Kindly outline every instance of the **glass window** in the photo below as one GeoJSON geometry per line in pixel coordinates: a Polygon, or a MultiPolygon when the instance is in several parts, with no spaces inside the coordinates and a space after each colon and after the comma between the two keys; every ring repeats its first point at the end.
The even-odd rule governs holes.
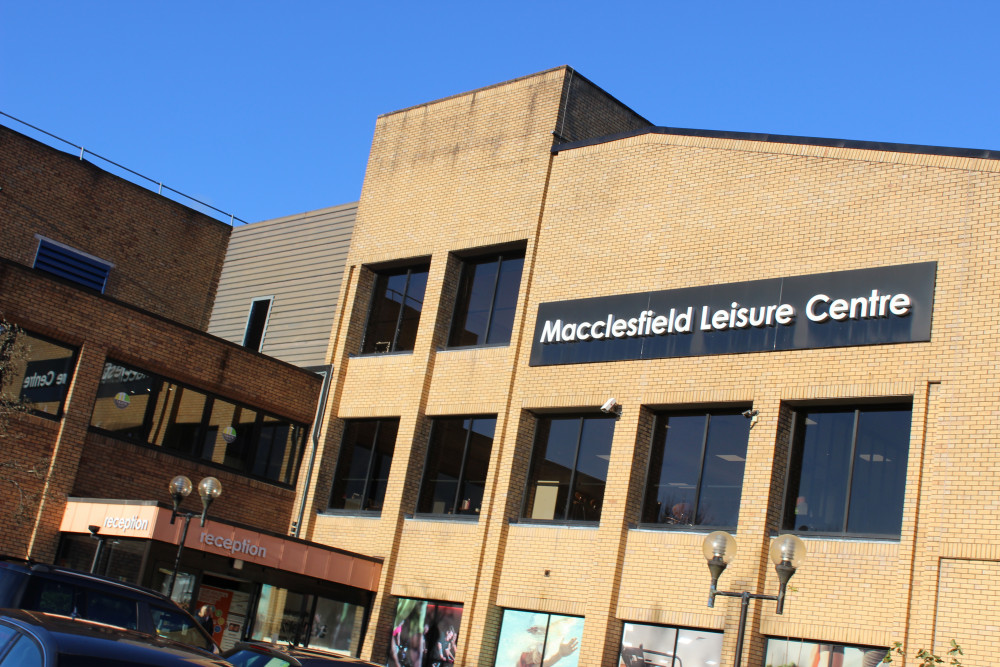
{"type": "Polygon", "coordinates": [[[253,299],[249,312],[243,340],[243,347],[256,352],[260,352],[263,341],[272,303],[272,297],[253,299]]]}
{"type": "Polygon", "coordinates": [[[104,367],[91,420],[91,426],[99,429],[115,437],[128,440],[145,442],[145,419],[154,387],[158,382],[154,376],[132,367],[108,360],[104,367]]]}
{"type": "Polygon", "coordinates": [[[252,649],[242,649],[226,657],[226,661],[237,667],[289,667],[293,664],[288,660],[281,658],[264,654],[252,649]]]}
{"type": "Polygon", "coordinates": [[[138,628],[137,604],[134,600],[109,594],[97,590],[82,588],[81,593],[84,603],[83,617],[88,620],[133,630],[138,628]]]}
{"type": "Polygon", "coordinates": [[[18,634],[16,630],[2,622],[0,622],[0,653],[1,655],[6,645],[18,634]]]}
{"type": "Polygon", "coordinates": [[[255,453],[252,474],[262,477],[288,483],[292,480],[293,469],[304,435],[304,429],[289,421],[268,415],[264,415],[261,421],[257,448],[255,453]]]}
{"type": "Polygon", "coordinates": [[[457,642],[463,610],[463,605],[406,598],[399,598],[389,641],[389,664],[405,667],[420,667],[424,665],[443,667],[456,661],[457,642]]]}
{"type": "Polygon", "coordinates": [[[362,636],[361,631],[365,610],[363,606],[321,597],[317,597],[307,646],[321,648],[343,654],[357,656],[360,652],[362,636]]]}
{"type": "Polygon", "coordinates": [[[16,350],[11,366],[12,373],[6,374],[2,389],[4,397],[11,401],[23,401],[34,414],[53,417],[61,417],[63,405],[74,370],[76,349],[27,332],[16,327],[11,328],[17,332],[15,345],[23,345],[23,358],[18,359],[16,350]]]}
{"type": "Polygon", "coordinates": [[[280,642],[301,643],[308,620],[309,611],[312,605],[312,596],[269,585],[263,583],[258,603],[251,638],[275,643],[280,642]]]}
{"type": "Polygon", "coordinates": [[[43,663],[43,656],[39,645],[31,638],[25,635],[22,635],[18,637],[13,646],[3,658],[2,664],[5,666],[9,665],[13,667],[41,667],[43,663]]]}
{"type": "Polygon", "coordinates": [[[67,616],[73,615],[77,611],[75,597],[76,589],[73,585],[52,580],[48,580],[37,576],[30,579],[20,605],[24,609],[67,616]]]}
{"type": "Polygon", "coordinates": [[[330,509],[381,511],[385,494],[398,426],[398,419],[347,421],[341,446],[329,504],[330,509]]]}
{"type": "MultiPolygon", "coordinates": [[[[229,425],[231,430],[223,429],[222,437],[225,443],[225,448],[222,462],[226,466],[240,470],[245,470],[249,469],[257,437],[254,430],[258,417],[258,412],[246,407],[237,405],[233,407],[232,419],[229,425]]],[[[220,402],[217,398],[216,405],[220,402]]]]}
{"type": "Polygon", "coordinates": [[[192,618],[175,610],[150,605],[152,620],[157,635],[187,644],[196,646],[208,650],[212,650],[212,642],[199,629],[192,618]]]}
{"type": "Polygon", "coordinates": [[[560,667],[577,667],[579,646],[582,639],[584,618],[506,609],[503,614],[494,667],[506,667],[515,666],[536,667],[556,665],[560,667]]]}
{"type": "Polygon", "coordinates": [[[204,393],[170,382],[163,382],[158,393],[153,411],[149,440],[152,444],[168,450],[184,454],[194,454],[200,428],[205,415],[206,397],[204,393]]]}
{"type": "Polygon", "coordinates": [[[644,624],[626,623],[623,632],[619,667],[709,667],[720,664],[723,633],[713,631],[677,628],[644,624]]]}
{"type": "Polygon", "coordinates": [[[737,525],[750,423],[738,410],[662,414],[657,416],[650,453],[650,465],[641,521],[645,523],[733,527],[737,525]]]}
{"type": "Polygon", "coordinates": [[[910,433],[911,405],[874,406],[806,409],[797,411],[791,448],[783,527],[788,530],[887,536],[900,535],[910,433]]]}
{"type": "Polygon", "coordinates": [[[615,420],[613,416],[589,416],[585,417],[549,417],[537,419],[535,440],[528,480],[528,489],[524,512],[526,519],[598,521],[600,517],[610,457],[615,420]]]}
{"type": "Polygon", "coordinates": [[[116,437],[160,447],[185,456],[195,457],[248,474],[284,484],[293,483],[306,432],[303,425],[191,388],[117,362],[107,361],[91,420],[91,427],[116,437]]]}
{"type": "Polygon", "coordinates": [[[496,423],[496,417],[479,417],[475,418],[458,418],[434,419],[417,509],[421,513],[478,515],[481,509],[496,423]]]}
{"type": "Polygon", "coordinates": [[[452,347],[486,345],[505,345],[510,341],[524,259],[524,250],[466,260],[463,266],[448,345],[452,347]]]}
{"type": "Polygon", "coordinates": [[[429,265],[425,265],[377,273],[362,348],[363,354],[408,351],[413,351],[428,277],[429,265]]]}
{"type": "Polygon", "coordinates": [[[812,667],[875,667],[880,664],[888,651],[887,648],[852,646],[830,643],[822,643],[798,640],[768,638],[765,662],[766,667],[778,667],[788,665],[808,665],[812,667]]]}

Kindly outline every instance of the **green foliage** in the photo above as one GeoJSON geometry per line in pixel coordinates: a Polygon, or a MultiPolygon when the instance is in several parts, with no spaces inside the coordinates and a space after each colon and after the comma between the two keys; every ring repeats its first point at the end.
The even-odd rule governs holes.
{"type": "MultiPolygon", "coordinates": [[[[939,665],[947,664],[950,667],[963,667],[959,657],[964,655],[960,645],[953,639],[951,641],[951,647],[943,657],[935,654],[931,651],[927,649],[921,649],[915,654],[919,667],[935,667],[939,665]]],[[[902,663],[905,659],[905,653],[901,642],[895,642],[888,652],[883,660],[883,663],[892,663],[894,654],[902,663]]]]}

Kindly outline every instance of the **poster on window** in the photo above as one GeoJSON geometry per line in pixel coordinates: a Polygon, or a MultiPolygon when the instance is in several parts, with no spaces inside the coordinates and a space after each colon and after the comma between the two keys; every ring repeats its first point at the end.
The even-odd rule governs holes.
{"type": "Polygon", "coordinates": [[[526,611],[504,610],[495,663],[495,667],[543,667],[578,667],[578,651],[583,631],[583,618],[526,611]]]}
{"type": "Polygon", "coordinates": [[[810,642],[806,641],[778,639],[770,638],[768,642],[765,663],[766,667],[875,667],[881,663],[887,652],[885,648],[848,646],[839,644],[810,642]]]}
{"type": "Polygon", "coordinates": [[[207,607],[207,612],[211,615],[212,621],[211,629],[206,627],[216,644],[221,644],[226,628],[226,621],[234,591],[203,585],[199,587],[196,609],[200,611],[203,607],[207,607]]]}
{"type": "Polygon", "coordinates": [[[388,667],[450,667],[456,660],[457,642],[462,612],[462,605],[401,598],[398,602],[389,646],[388,667]]]}
{"type": "Polygon", "coordinates": [[[642,624],[626,623],[624,628],[619,663],[619,667],[710,667],[720,664],[723,633],[719,632],[642,624]]]}
{"type": "Polygon", "coordinates": [[[233,647],[237,642],[241,641],[248,608],[249,594],[239,591],[230,591],[231,595],[228,612],[222,621],[223,630],[219,645],[223,651],[233,647]]]}

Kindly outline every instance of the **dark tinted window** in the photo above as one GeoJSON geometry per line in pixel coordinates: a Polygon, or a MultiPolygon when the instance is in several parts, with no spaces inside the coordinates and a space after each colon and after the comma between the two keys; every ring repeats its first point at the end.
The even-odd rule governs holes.
{"type": "Polygon", "coordinates": [[[329,505],[330,509],[342,509],[376,511],[381,510],[389,475],[398,425],[398,419],[360,420],[346,422],[329,505]]]}
{"type": "Polygon", "coordinates": [[[257,299],[252,302],[245,331],[243,342],[243,347],[256,352],[260,351],[272,301],[269,297],[262,299],[257,299]]]}
{"type": "Polygon", "coordinates": [[[464,418],[434,419],[417,510],[422,513],[479,515],[484,493],[496,421],[493,417],[480,418],[464,418]]]}
{"type": "Polygon", "coordinates": [[[615,420],[613,417],[596,417],[557,417],[537,419],[535,440],[530,467],[524,517],[533,519],[599,521],[607,478],[615,420]]]}
{"type": "Polygon", "coordinates": [[[80,614],[88,620],[134,630],[138,628],[137,602],[134,600],[91,589],[80,589],[84,604],[80,614]]]}
{"type": "Polygon", "coordinates": [[[402,351],[413,351],[427,282],[429,265],[420,266],[379,273],[376,278],[362,349],[362,353],[402,351]]]}
{"type": "Polygon", "coordinates": [[[42,416],[59,417],[62,413],[63,404],[72,377],[75,364],[76,349],[52,340],[38,336],[13,326],[17,334],[17,345],[22,345],[23,357],[19,357],[16,349],[9,372],[4,374],[3,394],[7,399],[24,401],[33,412],[42,416]]]}
{"type": "Polygon", "coordinates": [[[187,455],[195,454],[193,450],[198,441],[198,434],[205,415],[206,397],[204,393],[173,383],[165,382],[159,390],[151,418],[150,442],[165,449],[187,455]]]}
{"type": "Polygon", "coordinates": [[[191,388],[116,362],[107,361],[91,419],[91,427],[120,438],[157,446],[184,456],[197,458],[276,482],[292,484],[305,437],[303,425],[191,388]]]}
{"type": "Polygon", "coordinates": [[[510,341],[525,252],[519,251],[466,260],[463,266],[449,340],[449,346],[503,345],[510,341]]]}
{"type": "Polygon", "coordinates": [[[69,616],[73,614],[76,609],[75,593],[76,589],[74,585],[36,576],[30,578],[20,607],[25,609],[69,616]]]}
{"type": "Polygon", "coordinates": [[[650,455],[650,464],[642,517],[643,522],[650,523],[733,527],[737,525],[750,423],[738,410],[709,412],[665,414],[657,415],[650,455]]]}
{"type": "Polygon", "coordinates": [[[900,534],[910,433],[911,407],[907,406],[867,406],[856,409],[805,409],[797,412],[790,459],[790,468],[783,527],[788,530],[896,536],[900,534]]]}
{"type": "Polygon", "coordinates": [[[27,577],[27,574],[14,569],[6,568],[0,565],[0,607],[14,607],[18,606],[18,602],[14,597],[19,593],[20,587],[27,577]]]}

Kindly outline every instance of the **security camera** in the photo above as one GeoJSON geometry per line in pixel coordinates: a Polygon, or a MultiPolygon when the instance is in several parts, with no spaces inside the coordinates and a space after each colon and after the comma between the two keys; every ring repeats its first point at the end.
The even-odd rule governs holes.
{"type": "Polygon", "coordinates": [[[99,525],[89,525],[88,528],[90,532],[92,537],[97,537],[98,533],[99,533],[100,527],[99,525]]]}
{"type": "Polygon", "coordinates": [[[616,413],[616,407],[620,408],[615,398],[611,397],[600,408],[602,412],[607,413],[616,413]]]}
{"type": "Polygon", "coordinates": [[[742,416],[749,419],[755,417],[759,415],[759,409],[749,409],[742,412],[742,416]]]}

